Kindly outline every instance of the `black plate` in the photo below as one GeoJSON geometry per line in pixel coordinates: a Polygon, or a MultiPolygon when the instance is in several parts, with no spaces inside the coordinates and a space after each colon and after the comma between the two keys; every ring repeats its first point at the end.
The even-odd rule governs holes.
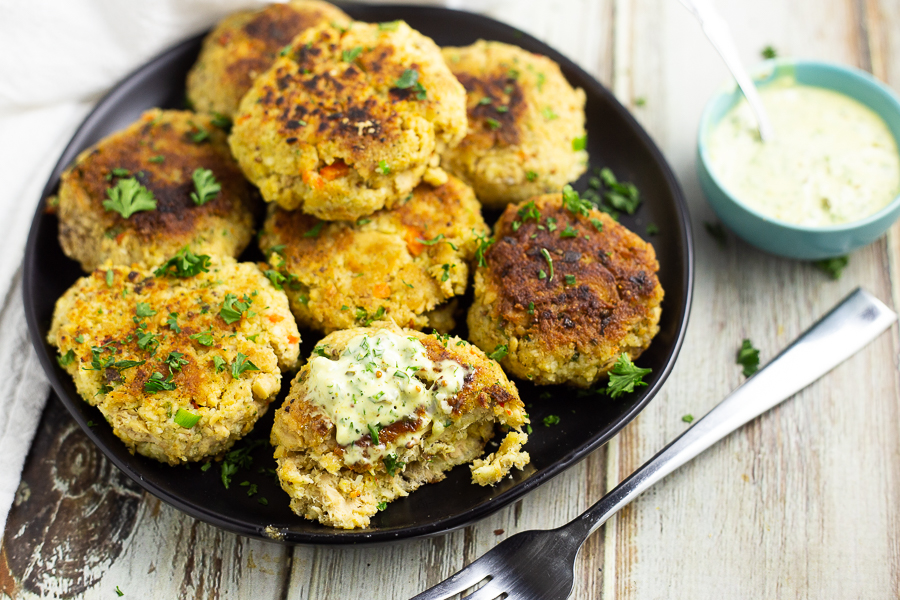
{"type": "MultiPolygon", "coordinates": [[[[55,302],[82,274],[77,264],[64,256],[57,240],[58,219],[44,212],[45,200],[56,191],[61,172],[85,148],[134,121],[148,107],[182,108],[185,75],[198,53],[202,37],[194,37],[160,55],[122,81],[97,106],[74,135],[48,181],[28,239],[24,268],[24,295],[28,325],[37,352],[54,390],[82,428],[112,462],[156,497],[199,519],[244,536],[271,539],[265,528],[279,532],[279,541],[295,544],[368,544],[444,533],[476,521],[513,502],[571,466],[610,439],[656,395],[671,370],[682,343],[690,308],[693,278],[693,252],[686,204],[675,178],[655,144],[613,95],[574,63],[541,42],[509,26],[475,14],[430,7],[349,5],[344,7],[356,19],[375,22],[402,19],[441,45],[467,45],[481,38],[512,43],[555,60],[571,83],[587,93],[587,125],[591,166],[608,166],[623,180],[636,182],[645,201],[634,217],[623,216],[623,224],[642,235],[648,222],[657,224],[660,232],[652,239],[660,261],[659,278],[666,292],[659,334],[637,364],[654,369],[645,389],[614,401],[601,396],[579,398],[567,388],[536,388],[526,382],[517,382],[535,427],[527,447],[532,464],[491,489],[471,484],[468,467],[456,467],[443,482],[424,487],[375,516],[368,530],[338,531],[298,517],[289,510],[288,499],[268,470],[275,466],[270,447],[262,445],[253,451],[253,467],[239,472],[226,492],[217,465],[203,473],[199,468],[170,467],[144,457],[130,455],[97,410],[78,397],[72,379],[57,365],[55,349],[45,342],[55,302]],[[238,484],[244,480],[257,484],[260,493],[251,498],[238,484]],[[549,414],[560,415],[560,424],[546,428],[541,422],[549,414]],[[268,500],[267,506],[257,502],[261,496],[268,500]],[[539,397],[549,391],[553,399],[539,397]]],[[[259,422],[249,439],[266,440],[271,429],[273,409],[259,422]]],[[[304,331],[303,356],[308,354],[319,335],[304,331]]],[[[575,187],[585,190],[587,174],[575,187]]],[[[258,257],[251,250],[245,258],[258,257]]]]}

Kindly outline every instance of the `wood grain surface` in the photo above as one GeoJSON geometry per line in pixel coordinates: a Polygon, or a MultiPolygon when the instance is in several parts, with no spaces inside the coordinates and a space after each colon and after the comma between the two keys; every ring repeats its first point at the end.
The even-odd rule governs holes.
{"type": "MultiPolygon", "coordinates": [[[[107,462],[78,429],[57,400],[48,404],[5,532],[0,557],[0,597],[115,598],[117,585],[127,598],[399,599],[408,597],[452,574],[509,535],[528,529],[556,527],[577,515],[686,428],[683,415],[701,416],[744,379],[733,358],[742,338],[750,338],[766,361],[859,284],[896,308],[900,303],[900,225],[876,243],[853,254],[843,276],[835,282],[812,265],[768,256],[730,235],[723,249],[704,231],[704,223],[716,219],[702,197],[695,172],[695,135],[703,104],[728,75],[693,19],[676,0],[496,0],[466,4],[533,34],[575,60],[615,92],[659,144],[678,175],[689,201],[697,250],[695,300],[687,338],[678,363],[661,394],[612,442],[526,498],[473,526],[433,539],[363,549],[287,547],[241,538],[196,521],[145,494],[107,462]]],[[[578,562],[575,598],[889,598],[900,591],[900,396],[899,337],[897,327],[793,399],[734,434],[628,506],[585,545],[578,562]]],[[[715,3],[730,24],[745,63],[754,63],[768,44],[784,55],[826,59],[861,67],[900,90],[900,0],[719,0],[715,3]]]]}

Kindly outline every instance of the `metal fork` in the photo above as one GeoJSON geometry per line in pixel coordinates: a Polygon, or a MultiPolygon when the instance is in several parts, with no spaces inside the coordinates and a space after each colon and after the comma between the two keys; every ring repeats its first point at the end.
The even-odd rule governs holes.
{"type": "Polygon", "coordinates": [[[486,581],[482,587],[464,598],[468,600],[492,600],[501,596],[510,600],[560,600],[570,597],[574,582],[574,562],[584,541],[615,513],[644,491],[727,435],[802,389],[857,352],[889,327],[897,319],[897,315],[868,293],[858,288],[759,371],[691,427],[595,504],[570,523],[553,530],[526,531],[510,537],[452,577],[416,596],[412,600],[443,600],[486,581]]]}

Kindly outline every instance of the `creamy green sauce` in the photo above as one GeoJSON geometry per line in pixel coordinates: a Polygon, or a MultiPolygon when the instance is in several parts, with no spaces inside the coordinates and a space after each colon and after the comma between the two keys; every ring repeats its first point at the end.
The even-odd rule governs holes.
{"type": "Polygon", "coordinates": [[[885,207],[900,193],[900,158],[896,143],[885,122],[872,110],[855,100],[832,90],[796,84],[789,78],[782,78],[759,90],[775,131],[775,139],[765,143],[760,142],[755,121],[746,100],[742,99],[715,127],[708,140],[708,150],[712,169],[726,189],[748,206],[775,219],[806,226],[830,226],[862,219],[885,207]]]}
{"type": "Polygon", "coordinates": [[[322,409],[336,427],[336,442],[344,448],[344,463],[349,464],[363,463],[370,464],[393,452],[398,446],[416,442],[427,424],[438,414],[448,415],[453,411],[449,402],[462,388],[469,369],[452,360],[432,362],[418,338],[383,330],[371,335],[361,334],[351,339],[337,360],[321,356],[311,358],[307,386],[307,399],[322,409]],[[394,423],[422,418],[423,423],[413,432],[408,432],[387,444],[382,440],[376,445],[362,447],[356,444],[360,439],[394,423]]]}

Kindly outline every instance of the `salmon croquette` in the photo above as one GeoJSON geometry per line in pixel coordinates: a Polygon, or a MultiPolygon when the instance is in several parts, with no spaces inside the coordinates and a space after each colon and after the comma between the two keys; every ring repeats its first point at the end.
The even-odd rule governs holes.
{"type": "Polygon", "coordinates": [[[657,279],[658,263],[652,246],[582,199],[568,187],[563,194],[541,195],[527,202],[508,206],[495,226],[494,242],[484,253],[484,262],[475,272],[474,301],[468,313],[469,339],[492,356],[503,357],[501,363],[509,373],[537,384],[567,384],[587,388],[606,375],[623,352],[635,359],[646,349],[657,332],[664,292],[657,279]]]}
{"type": "Polygon", "coordinates": [[[431,183],[442,183],[446,176],[438,167],[440,153],[460,142],[466,131],[465,90],[450,72],[434,42],[400,21],[378,24],[355,22],[344,29],[324,25],[302,32],[268,72],[258,78],[241,103],[229,141],[234,154],[248,178],[260,188],[264,199],[288,210],[298,209],[323,220],[352,220],[395,205],[412,191],[423,177],[431,183]]]}
{"type": "Polygon", "coordinates": [[[219,455],[250,431],[279,392],[283,370],[296,368],[300,337],[284,293],[275,289],[256,265],[183,252],[154,271],[120,266],[99,269],[79,280],[57,302],[48,341],[59,349],[58,363],[72,376],[79,394],[90,404],[97,407],[130,451],[173,465],[219,455]]]}
{"type": "Polygon", "coordinates": [[[365,324],[382,318],[393,320],[402,326],[420,329],[431,327],[447,332],[455,325],[446,303],[464,292],[468,281],[469,267],[480,238],[486,237],[489,231],[481,216],[479,205],[470,187],[450,176],[446,183],[436,187],[424,182],[415,188],[409,199],[389,210],[382,210],[356,221],[325,222],[300,212],[271,207],[260,238],[260,245],[273,268],[269,273],[286,291],[299,324],[326,333],[365,324]]]}
{"type": "Polygon", "coordinates": [[[514,467],[521,469],[530,461],[527,453],[520,451],[528,436],[521,429],[529,422],[515,384],[508,380],[498,364],[472,345],[456,337],[428,335],[382,322],[370,327],[336,331],[319,342],[312,357],[296,376],[284,404],[277,410],[270,442],[276,446],[277,472],[282,488],[291,496],[291,509],[297,514],[333,527],[351,529],[369,526],[370,518],[386,503],[405,496],[424,484],[442,480],[450,468],[476,459],[470,467],[474,484],[494,485],[514,467]],[[507,432],[497,450],[483,459],[478,459],[498,424],[507,432]]]}
{"type": "Polygon", "coordinates": [[[144,113],[136,123],[106,138],[80,154],[73,165],[62,174],[58,196],[59,240],[66,255],[78,261],[87,273],[105,263],[154,267],[186,246],[199,254],[237,257],[252,239],[254,214],[260,205],[258,192],[244,177],[229,152],[225,133],[214,125],[210,117],[189,112],[152,109],[144,113]]]}
{"type": "Polygon", "coordinates": [[[254,79],[270,67],[280,52],[298,34],[306,29],[321,24],[347,25],[352,21],[344,12],[329,3],[316,0],[294,0],[289,2],[272,4],[260,10],[238,12],[226,17],[205,37],[199,58],[188,74],[186,88],[188,99],[197,112],[216,113],[231,119],[237,110],[240,100],[250,88],[254,79]]]}
{"type": "Polygon", "coordinates": [[[442,166],[471,185],[482,203],[487,207],[498,208],[525,200],[534,195],[559,191],[566,184],[577,179],[586,169],[585,93],[570,86],[554,61],[508,44],[480,40],[471,46],[443,48],[443,54],[449,67],[467,90],[468,134],[460,144],[443,155],[442,166]]]}

